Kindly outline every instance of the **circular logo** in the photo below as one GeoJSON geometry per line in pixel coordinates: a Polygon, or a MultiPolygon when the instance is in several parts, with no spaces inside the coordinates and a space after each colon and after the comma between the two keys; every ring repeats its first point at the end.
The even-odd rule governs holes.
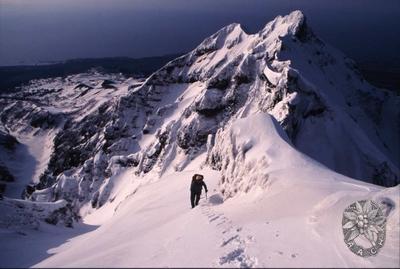
{"type": "Polygon", "coordinates": [[[386,223],[386,218],[378,204],[369,200],[361,200],[349,205],[345,210],[343,214],[342,225],[345,243],[352,252],[359,256],[364,257],[372,256],[377,254],[380,248],[384,245],[386,233],[385,229],[386,223]]]}

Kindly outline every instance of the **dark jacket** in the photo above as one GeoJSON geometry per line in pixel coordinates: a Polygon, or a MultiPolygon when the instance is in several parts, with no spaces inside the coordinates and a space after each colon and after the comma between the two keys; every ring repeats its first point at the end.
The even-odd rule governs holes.
{"type": "Polygon", "coordinates": [[[194,175],[192,179],[190,190],[192,192],[197,193],[201,193],[203,185],[205,190],[207,193],[208,191],[207,187],[205,183],[202,179],[200,180],[195,179],[197,175],[194,175]]]}

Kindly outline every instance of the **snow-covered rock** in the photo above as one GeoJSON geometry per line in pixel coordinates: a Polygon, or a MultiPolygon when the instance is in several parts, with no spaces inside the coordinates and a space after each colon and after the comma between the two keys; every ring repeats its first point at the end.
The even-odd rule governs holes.
{"type": "Polygon", "coordinates": [[[79,220],[78,215],[74,212],[72,207],[68,205],[67,201],[63,200],[59,200],[53,203],[49,202],[32,202],[23,200],[6,198],[6,199],[0,201],[0,210],[2,214],[0,216],[0,229],[11,229],[17,231],[22,231],[28,229],[39,229],[41,222],[44,222],[56,225],[57,224],[68,227],[73,227],[73,223],[79,220]]]}
{"type": "MultiPolygon", "coordinates": [[[[132,166],[136,177],[151,173],[156,178],[167,172],[183,170],[198,156],[206,152],[213,158],[209,164],[218,169],[227,169],[223,185],[229,196],[240,190],[247,189],[240,176],[246,174],[245,170],[234,170],[242,155],[226,155],[229,150],[250,151],[255,141],[244,141],[238,150],[234,145],[224,146],[240,128],[257,128],[263,121],[248,119],[250,126],[238,127],[231,124],[238,119],[262,113],[272,114],[271,122],[278,122],[285,131],[290,143],[300,152],[335,171],[360,180],[386,186],[396,186],[399,182],[399,143],[400,125],[392,119],[400,115],[399,97],[388,91],[373,87],[360,76],[353,62],[340,52],[321,41],[311,30],[303,14],[298,10],[286,16],[279,16],[254,35],[245,33],[239,24],[231,24],[207,38],[194,50],[170,62],[149,77],[141,84],[118,75],[106,75],[93,72],[61,78],[38,80],[22,88],[20,92],[2,97],[0,102],[2,123],[18,140],[22,133],[34,136],[46,135],[53,143],[39,181],[35,187],[37,191],[52,188],[47,197],[48,201],[55,201],[62,197],[78,208],[92,207],[97,208],[114,199],[110,195],[114,176],[132,166]],[[236,182],[233,187],[226,182],[236,182]],[[128,156],[135,156],[130,162],[128,156]]],[[[260,171],[272,158],[263,152],[265,159],[258,164],[260,171]]],[[[262,185],[266,182],[261,174],[253,180],[262,185]]],[[[36,195],[27,194],[27,198],[35,199],[36,195]]]]}
{"type": "MultiPolygon", "coordinates": [[[[205,40],[194,50],[170,62],[141,83],[121,76],[92,72],[60,78],[33,81],[19,92],[0,97],[0,120],[5,132],[20,142],[15,147],[26,146],[25,156],[34,156],[38,163],[29,163],[29,159],[20,158],[22,167],[30,167],[32,186],[25,190],[25,200],[9,199],[0,200],[0,238],[13,240],[13,247],[0,245],[0,265],[51,267],[135,266],[218,267],[299,267],[398,267],[399,261],[399,146],[400,125],[394,119],[399,118],[400,98],[387,90],[374,88],[360,76],[353,62],[315,36],[299,10],[285,16],[279,16],[254,35],[245,33],[238,24],[228,25],[205,40]],[[385,246],[377,257],[361,259],[348,249],[343,239],[342,218],[344,209],[353,202],[369,198],[381,205],[387,219],[385,246]],[[70,226],[81,216],[85,222],[76,224],[78,230],[90,225],[97,228],[56,247],[38,227],[43,222],[70,226]],[[203,174],[209,188],[209,201],[201,200],[200,207],[190,210],[188,201],[190,180],[194,172],[203,174]],[[15,258],[16,249],[24,249],[28,241],[33,250],[41,249],[54,255],[15,258]],[[21,223],[21,229],[37,229],[25,238],[4,230],[21,223]],[[31,240],[37,234],[46,240],[31,240]]],[[[11,170],[15,163],[7,162],[6,167],[11,170]]],[[[16,174],[16,181],[21,181],[22,175],[16,174]]]]}
{"type": "Polygon", "coordinates": [[[207,158],[207,162],[213,167],[221,171],[222,175],[220,185],[221,191],[225,196],[230,197],[239,192],[247,192],[253,187],[267,187],[274,179],[270,177],[271,171],[288,168],[293,169],[299,166],[303,165],[305,156],[293,149],[289,139],[276,120],[266,113],[258,113],[242,119],[238,119],[229,124],[217,132],[215,140],[215,145],[210,152],[207,158]]]}

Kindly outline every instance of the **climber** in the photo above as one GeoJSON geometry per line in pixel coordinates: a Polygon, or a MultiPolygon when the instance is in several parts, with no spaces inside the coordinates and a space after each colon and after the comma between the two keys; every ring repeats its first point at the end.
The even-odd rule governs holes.
{"type": "Polygon", "coordinates": [[[198,205],[200,198],[202,190],[203,185],[206,193],[208,192],[207,186],[203,180],[203,175],[198,174],[194,174],[196,175],[193,175],[191,184],[190,189],[191,194],[190,196],[191,204],[192,208],[193,208],[198,205]]]}

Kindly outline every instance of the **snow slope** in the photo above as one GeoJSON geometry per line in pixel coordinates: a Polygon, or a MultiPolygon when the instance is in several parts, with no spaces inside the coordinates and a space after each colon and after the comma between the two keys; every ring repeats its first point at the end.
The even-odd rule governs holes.
{"type": "MultiPolygon", "coordinates": [[[[34,82],[18,95],[5,96],[0,100],[2,124],[18,139],[23,134],[38,136],[54,131],[52,150],[45,170],[41,175],[33,193],[27,194],[26,209],[36,208],[28,217],[39,224],[34,232],[23,226],[9,232],[10,220],[19,215],[11,210],[0,217],[1,238],[13,241],[0,247],[0,265],[49,267],[54,266],[215,266],[238,267],[268,266],[399,267],[399,191],[398,143],[400,127],[392,118],[400,113],[399,97],[382,89],[376,89],[363,80],[352,62],[338,51],[325,44],[313,34],[301,12],[296,11],[284,17],[279,16],[255,34],[249,35],[237,24],[228,25],[202,42],[195,50],[172,61],[142,82],[115,76],[110,79],[96,73],[34,82]],[[376,257],[361,258],[350,252],[344,242],[341,228],[343,210],[351,203],[364,198],[372,199],[381,205],[387,215],[387,231],[385,245],[376,257]],[[209,199],[192,211],[189,206],[189,187],[191,175],[196,172],[204,173],[210,188],[209,199]],[[52,239],[47,242],[49,228],[44,222],[74,226],[77,234],[74,238],[57,236],[57,247],[52,239]],[[27,250],[27,244],[40,251],[36,257],[17,258],[15,249],[27,250]]],[[[17,207],[21,201],[8,198],[0,202],[0,208],[17,207]]],[[[56,235],[66,228],[55,227],[56,235]]]]}
{"type": "MultiPolygon", "coordinates": [[[[112,218],[99,223],[100,215],[107,211],[108,205],[93,214],[94,218],[87,218],[86,223],[92,225],[100,225],[97,229],[73,238],[64,244],[49,250],[50,257],[34,265],[34,267],[179,267],[208,267],[212,266],[237,267],[397,267],[399,263],[399,187],[387,189],[353,180],[333,172],[298,152],[288,143],[283,131],[269,115],[261,114],[237,120],[232,125],[232,136],[237,142],[234,149],[241,150],[241,141],[252,141],[252,147],[246,154],[247,176],[242,180],[252,185],[260,172],[257,168],[257,164],[264,161],[264,156],[274,156],[266,169],[269,176],[268,183],[224,201],[218,186],[221,176],[220,172],[201,167],[207,156],[201,155],[186,170],[164,175],[159,181],[146,183],[140,189],[130,188],[134,191],[119,205],[112,218]],[[365,198],[392,203],[393,207],[388,213],[387,232],[385,245],[376,257],[361,258],[349,251],[343,240],[341,221],[343,210],[352,202],[365,198]],[[196,172],[203,173],[210,190],[207,200],[202,199],[199,207],[192,210],[189,203],[189,188],[191,175],[196,172]]],[[[232,186],[240,186],[240,182],[231,182],[232,186]]],[[[132,179],[132,173],[121,175],[132,179]]],[[[221,146],[232,146],[228,141],[221,146]]]]}
{"type": "MultiPolygon", "coordinates": [[[[354,63],[340,52],[321,41],[312,31],[301,11],[295,11],[286,16],[278,16],[256,34],[246,34],[237,23],[228,25],[206,39],[194,50],[170,62],[143,81],[137,81],[118,75],[105,75],[94,72],[61,78],[34,81],[17,93],[0,97],[2,123],[18,140],[28,132],[31,141],[23,142],[31,149],[37,137],[52,133],[45,139],[52,148],[41,158],[37,153],[32,154],[38,162],[35,168],[35,192],[31,195],[27,193],[26,198],[38,201],[54,201],[65,198],[82,215],[100,207],[110,200],[116,174],[121,169],[135,167],[134,173],[142,176],[151,172],[156,178],[170,170],[181,171],[197,156],[213,150],[218,133],[233,120],[260,112],[268,112],[277,120],[296,149],[337,172],[363,181],[385,186],[396,186],[399,182],[399,157],[400,125],[392,119],[400,116],[399,97],[386,90],[374,88],[360,76],[354,63]]],[[[218,169],[222,166],[217,153],[206,164],[218,169]]]]}

